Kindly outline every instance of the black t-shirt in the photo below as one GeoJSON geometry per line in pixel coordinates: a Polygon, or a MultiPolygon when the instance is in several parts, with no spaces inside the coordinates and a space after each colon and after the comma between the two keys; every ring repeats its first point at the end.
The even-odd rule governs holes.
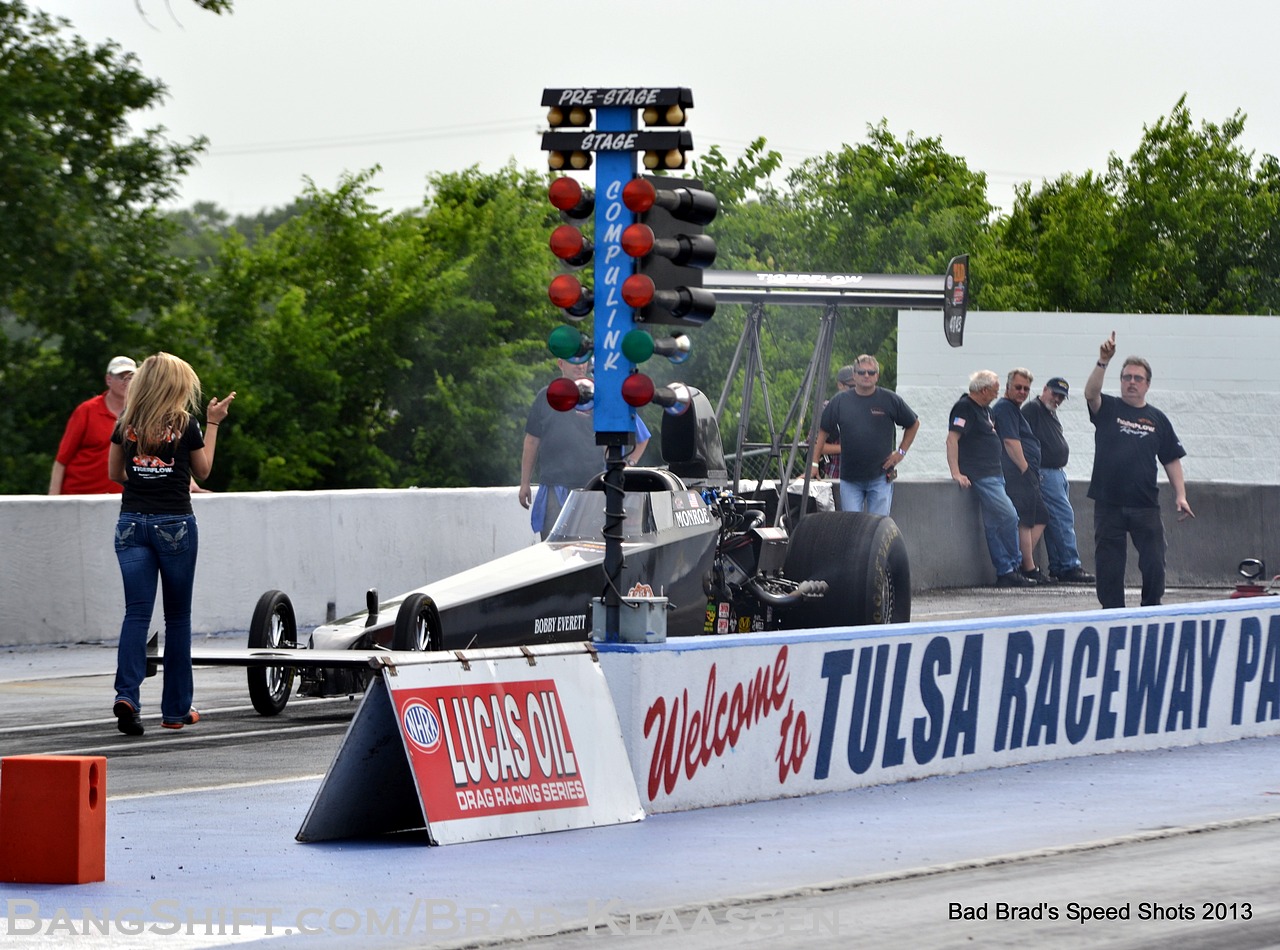
{"type": "Polygon", "coordinates": [[[195,417],[189,417],[188,425],[181,435],[170,430],[168,441],[152,454],[140,453],[133,430],[123,432],[118,428],[113,432],[112,442],[122,445],[126,477],[121,506],[121,512],[148,514],[192,514],[190,495],[190,453],[204,447],[203,434],[195,417]]]}
{"type": "Polygon", "coordinates": [[[1066,468],[1069,458],[1069,446],[1066,440],[1061,422],[1054,410],[1047,406],[1037,397],[1026,402],[1022,408],[1022,413],[1039,442],[1041,451],[1041,470],[1066,468]]]}
{"type": "Polygon", "coordinates": [[[991,408],[991,414],[998,434],[1002,442],[1002,468],[1006,479],[1020,477],[1021,473],[1016,464],[1003,447],[1003,440],[1014,439],[1020,441],[1024,457],[1031,471],[1039,473],[1041,465],[1041,450],[1039,442],[1017,404],[1006,398],[1001,398],[991,408]]]}
{"type": "Polygon", "coordinates": [[[870,395],[861,396],[853,388],[837,393],[824,408],[820,422],[820,428],[841,445],[840,477],[853,482],[867,481],[883,475],[882,463],[895,448],[897,427],[909,428],[918,418],[901,397],[889,390],[878,387],[870,395]]]}
{"type": "Polygon", "coordinates": [[[950,411],[948,432],[959,432],[958,453],[958,463],[961,473],[971,479],[1002,475],[1001,458],[1004,453],[1002,442],[997,434],[989,409],[978,404],[966,393],[955,404],[950,411]]]}
{"type": "Polygon", "coordinates": [[[1187,455],[1167,417],[1159,410],[1150,405],[1135,409],[1116,396],[1103,394],[1098,412],[1089,414],[1095,429],[1095,453],[1088,497],[1104,504],[1128,507],[1151,508],[1159,507],[1157,476],[1157,460],[1163,465],[1187,455]]]}

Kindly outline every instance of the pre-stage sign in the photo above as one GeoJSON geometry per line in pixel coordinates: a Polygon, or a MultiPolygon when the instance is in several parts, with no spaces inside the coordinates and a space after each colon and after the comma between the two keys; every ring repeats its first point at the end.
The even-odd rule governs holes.
{"type": "Polygon", "coordinates": [[[634,821],[643,817],[611,698],[592,647],[583,643],[538,648],[476,651],[463,654],[407,655],[371,684],[297,837],[306,842],[424,828],[433,845],[634,821]]]}

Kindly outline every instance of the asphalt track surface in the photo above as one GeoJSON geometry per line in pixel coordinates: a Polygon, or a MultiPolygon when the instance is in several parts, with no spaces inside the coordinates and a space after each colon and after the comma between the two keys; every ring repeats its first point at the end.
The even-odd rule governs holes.
{"type": "MultiPolygon", "coordinates": [[[[146,736],[121,737],[109,715],[114,649],[85,644],[0,651],[0,755],[55,753],[108,757],[106,881],[80,885],[0,884],[0,929],[6,947],[209,947],[235,945],[322,947],[594,946],[621,941],[645,947],[1217,947],[1280,947],[1280,738],[1071,759],[811,797],[653,816],[629,825],[435,848],[415,833],[384,839],[301,845],[293,840],[355,709],[354,700],[292,700],[282,716],[264,720],[249,706],[242,669],[198,669],[195,689],[204,720],[177,733],[158,728],[158,680],[144,686],[146,736]]],[[[1092,591],[1064,588],[1040,591],[963,590],[916,595],[914,620],[1093,610],[1092,591]]],[[[1166,602],[1216,599],[1221,591],[1170,591],[1166,602]]]]}

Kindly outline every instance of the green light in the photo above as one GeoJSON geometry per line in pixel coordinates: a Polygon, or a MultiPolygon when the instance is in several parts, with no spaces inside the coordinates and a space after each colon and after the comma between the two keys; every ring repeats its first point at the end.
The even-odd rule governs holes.
{"type": "Polygon", "coordinates": [[[623,355],[632,362],[637,364],[645,362],[653,355],[655,346],[654,341],[649,333],[643,330],[636,329],[628,332],[622,339],[621,347],[623,355]]]}
{"type": "Polygon", "coordinates": [[[580,362],[591,352],[591,344],[585,335],[571,326],[563,325],[553,330],[548,338],[548,348],[552,354],[559,358],[574,362],[580,362]]]}

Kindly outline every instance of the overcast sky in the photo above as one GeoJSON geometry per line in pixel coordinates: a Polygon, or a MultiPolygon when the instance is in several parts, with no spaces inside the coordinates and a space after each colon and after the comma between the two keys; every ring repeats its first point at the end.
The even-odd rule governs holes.
{"type": "Polygon", "coordinates": [[[688,86],[696,98],[689,124],[697,152],[718,143],[732,159],[760,134],[791,163],[865,139],[866,126],[885,118],[895,136],[939,136],[945,149],[988,175],[990,200],[1007,208],[1014,183],[1103,169],[1111,151],[1129,157],[1147,125],[1168,114],[1184,92],[1195,121],[1221,122],[1239,109],[1247,114],[1244,145],[1258,154],[1280,154],[1280,4],[1271,0],[874,0],[696,0],[671,4],[600,1],[582,4],[483,0],[237,0],[232,15],[209,15],[187,0],[28,0],[29,5],[69,19],[90,42],[114,40],[168,87],[168,103],[142,121],[165,126],[175,140],[207,135],[210,149],[185,182],[180,205],[207,199],[238,215],[285,204],[302,191],[304,175],[330,189],[344,172],[381,165],[379,203],[394,209],[418,205],[431,171],[545,166],[538,133],[546,125],[540,90],[563,86],[688,86]]]}

